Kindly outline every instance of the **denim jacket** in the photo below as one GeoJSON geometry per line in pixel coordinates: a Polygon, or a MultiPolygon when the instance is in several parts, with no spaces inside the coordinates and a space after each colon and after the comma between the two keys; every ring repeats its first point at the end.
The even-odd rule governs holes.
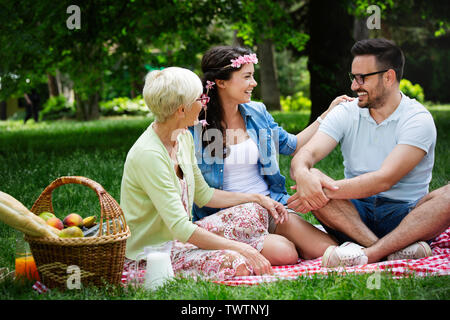
{"type": "MultiPolygon", "coordinates": [[[[260,172],[268,186],[271,198],[285,205],[289,197],[285,187],[285,178],[280,172],[278,161],[278,154],[290,155],[295,151],[297,144],[297,137],[287,132],[276,123],[271,115],[266,109],[265,104],[258,102],[251,102],[237,106],[244,120],[247,132],[256,144],[260,154],[258,165],[260,172]]],[[[208,135],[216,135],[215,140],[205,148],[202,147],[202,139],[212,140],[211,137],[201,136],[202,125],[199,124],[189,128],[194,138],[195,150],[198,165],[205,179],[209,186],[218,189],[223,189],[223,170],[224,168],[223,159],[211,156],[211,146],[217,143],[216,146],[222,147],[222,135],[216,130],[208,130],[208,135]]],[[[199,208],[194,204],[192,212],[193,221],[199,220],[206,216],[216,213],[220,209],[205,207],[199,208]]]]}

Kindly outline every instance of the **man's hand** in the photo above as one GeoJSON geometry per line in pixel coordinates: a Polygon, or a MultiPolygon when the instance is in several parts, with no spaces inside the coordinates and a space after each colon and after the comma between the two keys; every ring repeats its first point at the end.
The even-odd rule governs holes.
{"type": "Polygon", "coordinates": [[[300,178],[297,181],[297,185],[291,188],[298,190],[295,194],[289,198],[287,203],[289,207],[297,212],[306,213],[313,210],[317,210],[325,206],[328,202],[330,200],[324,192],[324,188],[334,191],[339,188],[334,183],[335,181],[316,169],[312,168],[312,169],[304,171],[300,178]]]}

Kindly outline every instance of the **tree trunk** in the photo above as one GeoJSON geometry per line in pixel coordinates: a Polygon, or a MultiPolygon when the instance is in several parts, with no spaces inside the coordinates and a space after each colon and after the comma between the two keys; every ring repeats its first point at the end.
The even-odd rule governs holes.
{"type": "Polygon", "coordinates": [[[269,110],[281,110],[280,97],[280,91],[278,85],[278,78],[277,74],[275,58],[274,53],[274,45],[272,39],[266,39],[257,44],[257,48],[258,57],[260,64],[261,94],[262,99],[264,103],[269,110]]]}
{"type": "Polygon", "coordinates": [[[131,99],[135,99],[136,97],[136,93],[135,84],[133,80],[131,84],[130,95],[131,99]]]}
{"type": "Polygon", "coordinates": [[[351,94],[348,73],[350,71],[352,58],[350,50],[354,42],[352,34],[354,18],[347,13],[346,2],[330,0],[315,0],[310,2],[309,7],[308,26],[310,37],[307,47],[308,53],[308,69],[310,73],[310,95],[312,102],[310,121],[311,123],[326,110],[333,99],[337,96],[344,94],[351,94]],[[333,12],[324,18],[323,11],[326,7],[327,12],[333,12]]]}
{"type": "Polygon", "coordinates": [[[353,37],[355,41],[357,41],[370,38],[369,37],[369,30],[367,27],[367,18],[356,18],[355,16],[354,21],[354,26],[353,37]]]}
{"type": "Polygon", "coordinates": [[[237,36],[237,30],[234,30],[233,35],[233,41],[232,46],[245,47],[245,45],[244,40],[240,37],[237,36]]]}
{"type": "Polygon", "coordinates": [[[59,91],[56,77],[49,73],[47,73],[48,82],[49,96],[51,97],[55,97],[59,95],[60,93],[60,91],[59,91]]]}
{"type": "Polygon", "coordinates": [[[0,101],[0,120],[7,120],[7,112],[6,107],[7,109],[7,105],[6,101],[0,101]]]}
{"type": "MultiPolygon", "coordinates": [[[[136,98],[137,96],[142,94],[143,86],[143,84],[137,80],[133,80],[131,83],[131,86],[130,95],[132,99],[136,98]]],[[[140,78],[144,78],[143,76],[140,78]]]]}
{"type": "Polygon", "coordinates": [[[83,121],[94,120],[99,119],[100,115],[99,100],[100,97],[98,92],[89,95],[87,99],[75,91],[76,109],[76,116],[77,120],[83,121]]]}

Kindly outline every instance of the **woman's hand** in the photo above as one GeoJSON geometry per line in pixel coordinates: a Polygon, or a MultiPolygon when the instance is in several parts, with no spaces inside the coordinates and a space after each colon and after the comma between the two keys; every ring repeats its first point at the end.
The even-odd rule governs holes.
{"type": "Polygon", "coordinates": [[[235,250],[236,251],[246,258],[247,262],[252,266],[253,270],[256,275],[269,274],[273,274],[270,262],[257,250],[245,243],[237,242],[238,246],[235,250]]]}
{"type": "Polygon", "coordinates": [[[331,103],[326,111],[321,116],[321,117],[323,120],[326,116],[334,107],[343,102],[346,102],[353,101],[355,98],[347,96],[348,95],[342,95],[337,97],[331,102],[331,103]]]}
{"type": "Polygon", "coordinates": [[[334,107],[340,103],[345,102],[349,102],[354,100],[355,99],[354,97],[350,97],[346,95],[342,95],[337,97],[336,97],[331,103],[328,109],[328,111],[331,111],[334,107]]]}
{"type": "Polygon", "coordinates": [[[188,240],[188,242],[204,250],[232,250],[242,255],[253,269],[256,275],[267,274],[271,274],[273,273],[270,262],[257,250],[245,243],[232,240],[208,231],[200,227],[196,228],[196,229],[188,240]]]}
{"type": "Polygon", "coordinates": [[[287,221],[288,221],[289,215],[287,209],[280,203],[274,200],[267,196],[259,195],[259,200],[257,203],[259,204],[266,209],[267,209],[274,219],[276,224],[280,223],[281,224],[287,221]]]}

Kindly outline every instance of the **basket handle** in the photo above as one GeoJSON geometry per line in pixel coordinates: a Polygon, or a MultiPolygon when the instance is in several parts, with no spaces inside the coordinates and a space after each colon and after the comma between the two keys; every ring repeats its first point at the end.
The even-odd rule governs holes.
{"type": "Polygon", "coordinates": [[[99,199],[101,211],[101,216],[99,224],[99,236],[102,236],[103,232],[102,226],[105,219],[107,227],[106,230],[106,235],[121,233],[127,231],[127,224],[122,210],[114,198],[108,194],[104,188],[98,183],[88,178],[80,176],[63,176],[55,180],[48,186],[44,190],[31,208],[31,211],[37,215],[44,211],[48,211],[54,213],[54,210],[52,204],[52,193],[54,189],[66,184],[80,184],[86,186],[95,191],[99,199]]]}

